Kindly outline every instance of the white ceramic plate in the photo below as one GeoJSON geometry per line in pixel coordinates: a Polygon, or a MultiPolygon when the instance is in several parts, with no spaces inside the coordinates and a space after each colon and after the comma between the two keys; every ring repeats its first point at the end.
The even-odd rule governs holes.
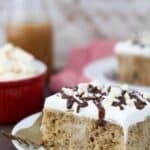
{"type": "MultiPolygon", "coordinates": [[[[15,133],[21,129],[26,128],[27,128],[33,125],[33,124],[36,120],[41,114],[42,113],[37,113],[32,115],[28,117],[27,117],[19,122],[19,123],[16,124],[12,131],[12,134],[15,135],[15,133]]],[[[16,141],[12,141],[13,145],[15,146],[17,150],[36,150],[32,147],[26,147],[25,145],[21,144],[16,141]]],[[[44,150],[44,148],[42,147],[37,150],[44,150]]]]}
{"type": "MultiPolygon", "coordinates": [[[[83,72],[85,76],[91,80],[96,80],[101,82],[105,84],[119,84],[117,85],[123,84],[118,81],[117,80],[116,74],[117,66],[117,62],[115,58],[116,57],[107,57],[107,58],[99,60],[97,60],[91,63],[86,66],[83,72]]],[[[133,85],[129,84],[129,87],[132,88],[139,90],[146,91],[150,92],[150,87],[146,86],[133,85]]]]}

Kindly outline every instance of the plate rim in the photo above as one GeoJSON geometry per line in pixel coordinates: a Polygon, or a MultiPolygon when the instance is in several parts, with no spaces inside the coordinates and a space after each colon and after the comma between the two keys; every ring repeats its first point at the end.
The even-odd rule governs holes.
{"type": "MultiPolygon", "coordinates": [[[[86,77],[89,77],[90,79],[92,79],[92,77],[90,77],[91,75],[89,75],[87,72],[88,72],[89,69],[90,68],[92,67],[95,66],[95,63],[97,65],[97,64],[102,65],[104,62],[108,62],[108,61],[115,61],[115,63],[116,63],[116,60],[114,56],[109,56],[104,58],[100,58],[93,61],[89,63],[84,67],[83,71],[84,75],[86,75],[86,77]]],[[[116,64],[113,64],[116,65],[116,64]]],[[[115,66],[116,67],[116,66],[115,66]]],[[[101,75],[101,74],[100,75],[101,75]]]]}
{"type": "MultiPolygon", "coordinates": [[[[150,87],[148,86],[144,86],[133,84],[126,83],[122,83],[118,81],[114,81],[110,79],[108,79],[102,74],[105,72],[99,72],[100,76],[99,78],[93,77],[92,78],[90,74],[89,76],[89,71],[93,66],[98,64],[101,65],[105,63],[109,63],[111,61],[115,62],[115,64],[112,64],[111,66],[112,67],[112,65],[114,66],[116,71],[117,63],[117,61],[115,56],[108,56],[104,58],[100,58],[93,61],[89,63],[84,67],[83,72],[84,76],[91,80],[96,80],[104,83],[105,84],[114,84],[119,85],[126,84],[130,86],[132,88],[139,89],[143,91],[150,91],[150,87]]],[[[114,69],[114,68],[112,68],[113,69],[114,69]]]]}
{"type": "MultiPolygon", "coordinates": [[[[24,121],[25,122],[28,120],[34,119],[32,121],[33,123],[35,119],[36,120],[38,117],[39,116],[43,113],[42,112],[38,112],[33,114],[32,114],[22,119],[17,123],[15,124],[11,131],[12,136],[13,135],[19,130],[22,129],[20,128],[18,127],[21,126],[23,123],[24,125],[24,121]]],[[[14,140],[11,140],[12,143],[14,147],[18,150],[26,150],[20,145],[22,144],[20,144],[14,140]]],[[[26,127],[21,128],[23,129],[23,128],[27,128],[26,127]]],[[[31,125],[32,127],[32,122],[31,125]]]]}

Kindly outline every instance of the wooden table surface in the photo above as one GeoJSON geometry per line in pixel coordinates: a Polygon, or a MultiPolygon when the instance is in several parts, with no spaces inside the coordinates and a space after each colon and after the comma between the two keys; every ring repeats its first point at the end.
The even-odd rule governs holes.
{"type": "MultiPolygon", "coordinates": [[[[12,144],[11,141],[6,138],[0,133],[0,150],[16,150],[12,144]]],[[[6,131],[11,132],[11,130],[13,127],[13,125],[8,125],[6,126],[0,126],[0,131],[5,130],[6,131]]]]}

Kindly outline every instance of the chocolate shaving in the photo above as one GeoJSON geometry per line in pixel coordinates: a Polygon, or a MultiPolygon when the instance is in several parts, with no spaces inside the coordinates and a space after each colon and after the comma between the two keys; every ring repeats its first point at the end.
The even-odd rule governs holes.
{"type": "Polygon", "coordinates": [[[126,102],[125,95],[127,91],[126,90],[122,90],[121,95],[121,96],[116,97],[116,99],[120,100],[116,102],[115,100],[112,104],[112,106],[117,107],[117,106],[121,109],[119,110],[123,110],[124,109],[123,105],[126,105],[126,102]]]}
{"type": "MultiPolygon", "coordinates": [[[[84,95],[85,93],[83,92],[79,94],[78,93],[74,96],[70,96],[65,93],[62,90],[61,93],[62,98],[67,99],[67,103],[66,105],[67,109],[71,109],[76,102],[77,106],[76,112],[79,113],[81,108],[87,107],[88,105],[88,101],[92,101],[94,103],[98,110],[98,120],[97,122],[99,126],[103,126],[105,123],[104,118],[105,120],[105,110],[103,106],[102,107],[102,102],[105,98],[111,91],[111,86],[108,87],[106,92],[103,92],[102,90],[95,86],[90,84],[87,89],[90,94],[92,94],[92,95],[85,97],[84,95]]],[[[134,104],[137,109],[142,109],[144,108],[146,104],[143,100],[144,99],[142,94],[136,91],[130,91],[122,90],[121,95],[117,97],[114,97],[118,100],[112,102],[112,106],[121,108],[119,109],[122,110],[123,110],[125,105],[127,105],[126,98],[125,99],[125,94],[128,93],[130,97],[131,101],[133,99],[135,99],[134,104]]],[[[76,92],[78,91],[78,87],[76,87],[74,88],[71,89],[76,92]]]]}
{"type": "Polygon", "coordinates": [[[72,88],[74,90],[72,91],[77,91],[78,90],[78,86],[76,86],[72,88]]]}
{"type": "Polygon", "coordinates": [[[114,101],[112,104],[112,106],[116,107],[119,106],[121,111],[122,110],[124,109],[124,108],[120,102],[118,102],[114,101]]]}
{"type": "Polygon", "coordinates": [[[61,92],[60,92],[63,99],[67,99],[67,109],[71,109],[73,105],[75,100],[73,96],[66,95],[62,90],[61,92]]]}
{"type": "Polygon", "coordinates": [[[108,88],[108,92],[109,94],[111,90],[111,86],[109,86],[108,88]]]}
{"type": "Polygon", "coordinates": [[[124,95],[128,92],[126,90],[122,90],[122,91],[121,95],[124,96],[126,96],[124,95]]]}
{"type": "Polygon", "coordinates": [[[80,93],[82,94],[76,94],[77,97],[81,98],[84,94],[84,92],[80,93]]]}
{"type": "MultiPolygon", "coordinates": [[[[95,86],[91,85],[89,85],[88,88],[88,92],[93,94],[93,96],[91,97],[83,97],[84,93],[84,92],[80,94],[76,94],[76,99],[75,97],[71,96],[70,96],[66,94],[62,91],[61,90],[61,94],[62,98],[67,99],[67,109],[71,109],[72,108],[74,103],[78,104],[77,105],[77,109],[76,112],[79,113],[81,108],[87,107],[88,105],[88,101],[93,101],[93,102],[96,106],[98,109],[98,115],[99,119],[98,120],[98,124],[99,126],[103,126],[105,121],[104,122],[105,114],[105,110],[101,104],[101,101],[104,100],[104,96],[105,96],[110,92],[111,88],[110,86],[108,89],[108,93],[104,92],[103,92],[95,86]],[[100,94],[100,96],[95,96],[95,94],[100,94]],[[77,96],[80,100],[80,102],[77,98],[77,96]]],[[[77,91],[78,87],[74,88],[73,87],[73,91],[77,91]]]]}
{"type": "Polygon", "coordinates": [[[89,106],[88,105],[88,104],[85,100],[83,103],[79,103],[77,107],[77,113],[79,113],[80,109],[80,108],[85,107],[89,106]]]}
{"type": "Polygon", "coordinates": [[[79,99],[88,101],[93,100],[97,100],[97,102],[100,98],[101,100],[105,98],[102,96],[106,96],[105,95],[105,94],[98,97],[95,96],[91,97],[82,97],[79,99]]]}
{"type": "Polygon", "coordinates": [[[101,89],[100,91],[96,86],[90,85],[88,87],[88,92],[91,93],[96,94],[97,93],[101,93],[101,89]]]}
{"type": "Polygon", "coordinates": [[[71,109],[74,103],[74,100],[72,98],[68,100],[67,103],[67,109],[71,109]]]}
{"type": "Polygon", "coordinates": [[[143,99],[144,99],[142,94],[137,91],[133,91],[129,92],[129,95],[131,99],[135,99],[136,101],[134,103],[137,109],[141,109],[140,110],[144,108],[145,106],[146,104],[147,106],[146,102],[143,101],[143,99]]]}
{"type": "Polygon", "coordinates": [[[141,109],[140,110],[144,108],[146,104],[146,103],[140,100],[138,100],[134,102],[135,105],[137,109],[141,109]]]}
{"type": "Polygon", "coordinates": [[[138,39],[136,39],[132,41],[133,46],[134,45],[137,45],[141,47],[141,48],[145,48],[143,47],[147,46],[138,39]]]}

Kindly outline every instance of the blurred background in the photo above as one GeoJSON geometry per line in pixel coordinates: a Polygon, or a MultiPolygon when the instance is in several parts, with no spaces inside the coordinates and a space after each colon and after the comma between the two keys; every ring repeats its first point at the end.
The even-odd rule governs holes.
{"type": "MultiPolygon", "coordinates": [[[[11,124],[18,121],[24,117],[38,111],[41,111],[43,106],[45,96],[49,96],[53,93],[58,92],[62,87],[66,86],[70,87],[82,82],[86,82],[93,79],[88,77],[87,72],[93,77],[102,81],[102,83],[119,84],[117,76],[117,71],[116,58],[114,54],[114,47],[119,40],[128,39],[132,38],[136,36],[135,41],[138,37],[136,35],[145,31],[150,31],[150,0],[68,0],[0,0],[0,47],[6,43],[9,42],[22,48],[33,55],[38,59],[47,64],[48,70],[46,87],[45,84],[45,80],[46,70],[43,74],[43,76],[35,76],[36,80],[32,79],[30,76],[26,79],[36,82],[28,82],[28,86],[21,80],[11,80],[15,82],[10,82],[10,85],[6,83],[7,88],[3,89],[3,83],[0,82],[0,124],[11,124]],[[99,63],[96,65],[92,63],[98,60],[99,63]],[[18,91],[22,90],[21,96],[18,91]],[[12,84],[14,83],[16,88],[12,84]]],[[[8,140],[7,142],[0,134],[0,144],[3,149],[15,150],[14,149],[8,140]]],[[[6,60],[6,68],[0,60],[0,68],[5,74],[5,69],[9,68],[8,64],[9,60],[6,60]]],[[[0,126],[0,130],[10,131],[14,126],[10,125],[8,126],[0,126]]],[[[146,87],[136,87],[136,85],[132,88],[150,91],[149,85],[146,87]]],[[[149,73],[146,73],[146,78],[149,79],[149,73]]],[[[150,68],[147,64],[146,72],[150,68]]],[[[144,72],[139,69],[140,74],[144,72]]],[[[12,47],[12,51],[17,47],[12,47]]],[[[14,69],[17,65],[13,65],[14,69]]],[[[131,71],[127,66],[127,70],[131,71]]],[[[27,65],[27,70],[30,65],[27,65]]]]}
{"type": "MultiPolygon", "coordinates": [[[[144,30],[148,30],[150,27],[150,1],[148,0],[141,1],[141,0],[98,0],[44,0],[47,7],[49,20],[52,21],[53,26],[54,40],[54,67],[57,68],[63,67],[66,62],[69,51],[75,45],[84,45],[94,38],[116,38],[118,39],[127,38],[138,32],[140,32],[144,30]]],[[[0,43],[3,43],[5,40],[4,24],[5,25],[7,16],[10,10],[7,8],[9,3],[12,3],[12,1],[6,0],[0,0],[0,43]]],[[[16,2],[15,9],[19,8],[16,2]]],[[[32,8],[36,9],[36,3],[32,8]]],[[[13,15],[13,10],[11,14],[13,15]]]]}

